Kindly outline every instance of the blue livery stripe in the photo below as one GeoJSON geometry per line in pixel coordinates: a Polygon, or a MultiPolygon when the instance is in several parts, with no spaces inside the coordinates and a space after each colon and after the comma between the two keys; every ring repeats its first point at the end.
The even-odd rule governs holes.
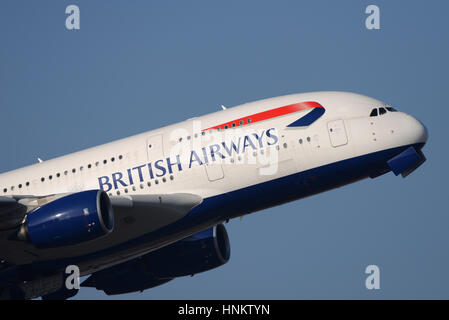
{"type": "Polygon", "coordinates": [[[292,123],[287,126],[288,127],[303,127],[311,125],[311,124],[317,120],[325,113],[325,109],[323,108],[314,108],[311,112],[292,123]]]}

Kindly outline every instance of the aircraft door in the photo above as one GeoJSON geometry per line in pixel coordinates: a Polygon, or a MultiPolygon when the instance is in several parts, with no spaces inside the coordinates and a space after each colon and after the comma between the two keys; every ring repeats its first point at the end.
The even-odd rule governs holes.
{"type": "Polygon", "coordinates": [[[346,127],[345,129],[344,121],[340,119],[340,120],[331,121],[327,123],[328,133],[330,138],[331,144],[333,147],[337,147],[348,144],[348,138],[346,132],[346,127]]]}

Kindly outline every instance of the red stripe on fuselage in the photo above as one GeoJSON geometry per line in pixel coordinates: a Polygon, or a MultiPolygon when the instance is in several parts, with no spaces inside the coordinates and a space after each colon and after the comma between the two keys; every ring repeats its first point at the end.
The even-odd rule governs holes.
{"type": "Polygon", "coordinates": [[[225,129],[225,125],[228,128],[237,127],[251,124],[257,122],[266,120],[285,115],[309,109],[316,108],[323,108],[323,106],[316,102],[311,101],[309,102],[303,102],[289,105],[277,108],[254,114],[243,117],[202,130],[205,131],[215,129],[225,129]]]}

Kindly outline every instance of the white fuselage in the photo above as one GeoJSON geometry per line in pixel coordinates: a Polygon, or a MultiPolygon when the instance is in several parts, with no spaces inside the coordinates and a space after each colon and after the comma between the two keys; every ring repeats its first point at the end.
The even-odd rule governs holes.
{"type": "MultiPolygon", "coordinates": [[[[151,194],[190,193],[208,199],[272,181],[345,160],[413,144],[425,143],[427,137],[424,127],[412,117],[402,112],[389,112],[381,116],[370,117],[371,109],[386,105],[381,101],[357,94],[337,92],[319,92],[315,93],[296,94],[252,102],[154,130],[5,173],[0,175],[0,195],[18,198],[28,196],[42,197],[102,188],[111,197],[151,194]],[[303,127],[287,127],[306,114],[311,110],[301,111],[270,117],[240,125],[239,119],[289,105],[313,100],[325,108],[324,114],[311,124],[303,127]],[[237,126],[220,130],[208,129],[237,120],[237,126]],[[231,142],[238,143],[240,137],[239,152],[222,147],[224,142],[229,147],[231,142]]],[[[145,226],[139,226],[136,230],[111,242],[111,246],[145,234],[145,226]]],[[[239,212],[234,212],[228,216],[217,217],[210,223],[247,213],[254,210],[250,208],[239,212]]],[[[49,250],[42,255],[46,257],[54,256],[65,257],[64,253],[49,250]]],[[[168,241],[174,241],[198,230],[191,229],[184,234],[179,233],[168,241]]],[[[140,254],[152,246],[143,246],[131,254],[140,254]]],[[[82,255],[84,251],[81,245],[74,255],[82,255]]],[[[279,203],[274,200],[261,207],[267,207],[279,203]]],[[[307,188],[308,183],[312,181],[302,181],[301,186],[307,188]]],[[[279,204],[293,199],[280,199],[279,204]]],[[[363,178],[371,174],[367,172],[358,178],[363,178]]],[[[266,196],[261,190],[260,197],[266,196]]],[[[298,198],[308,194],[303,192],[298,198]]],[[[329,187],[339,186],[335,183],[329,187]]]]}
{"type": "MultiPolygon", "coordinates": [[[[207,176],[207,170],[202,166],[193,166],[188,170],[179,171],[174,168],[173,181],[166,176],[166,183],[160,179],[145,177],[144,188],[140,188],[139,172],[133,169],[134,186],[136,190],[119,184],[120,188],[108,193],[113,196],[120,190],[123,196],[126,188],[129,194],[167,193],[184,192],[195,193],[205,198],[247,186],[352,157],[407,144],[412,138],[402,132],[408,128],[402,124],[408,120],[403,113],[391,114],[387,117],[369,118],[369,111],[383,102],[357,95],[337,93],[314,93],[292,95],[249,103],[137,135],[5,173],[0,175],[0,195],[28,195],[41,196],[62,193],[78,192],[99,187],[98,177],[109,176],[113,173],[136,167],[169,156],[172,148],[186,147],[190,149],[195,145],[200,148],[212,144],[215,140],[217,131],[211,129],[204,137],[198,128],[203,129],[232,119],[301,101],[318,100],[326,109],[326,113],[314,125],[296,130],[285,127],[299,117],[296,113],[229,130],[234,130],[242,136],[247,132],[256,132],[276,127],[279,137],[279,161],[285,161],[285,165],[281,165],[277,173],[264,175],[257,174],[263,162],[238,165],[227,163],[222,164],[224,178],[210,182],[207,176]],[[328,121],[343,119],[348,142],[338,147],[332,146],[327,127],[328,121]],[[150,153],[148,146],[155,137],[160,138],[163,144],[163,152],[150,153]],[[196,125],[198,137],[193,137],[196,125]],[[147,181],[154,182],[148,188],[147,181]],[[183,142],[179,142],[178,137],[183,137],[183,142]],[[287,142],[287,148],[282,147],[287,142]],[[303,143],[298,143],[301,138],[303,143]]],[[[247,155],[253,153],[253,148],[247,148],[247,155]]],[[[221,137],[226,140],[226,132],[221,132],[221,137]]]]}

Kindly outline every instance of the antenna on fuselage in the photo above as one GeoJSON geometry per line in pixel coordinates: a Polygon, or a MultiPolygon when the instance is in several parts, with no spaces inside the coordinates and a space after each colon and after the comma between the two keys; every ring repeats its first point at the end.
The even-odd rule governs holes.
{"type": "Polygon", "coordinates": [[[223,105],[221,105],[222,110],[226,110],[227,108],[223,105]]]}
{"type": "Polygon", "coordinates": [[[41,158],[37,157],[38,162],[40,163],[44,162],[43,161],[41,158]]]}

